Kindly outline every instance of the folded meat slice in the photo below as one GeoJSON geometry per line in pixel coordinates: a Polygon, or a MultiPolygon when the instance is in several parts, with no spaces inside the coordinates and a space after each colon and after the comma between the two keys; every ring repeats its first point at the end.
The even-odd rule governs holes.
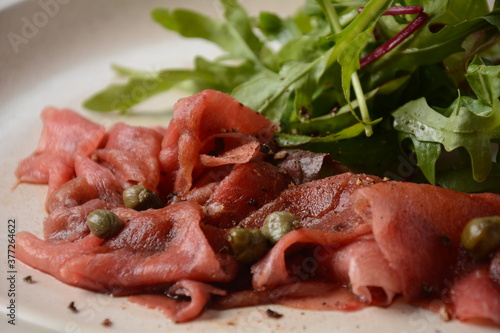
{"type": "Polygon", "coordinates": [[[107,134],[107,139],[105,147],[94,152],[100,164],[111,170],[111,171],[123,188],[139,184],[154,190],[158,185],[160,178],[160,173],[158,157],[161,147],[162,136],[155,130],[148,128],[137,126],[132,126],[121,123],[117,123],[111,127],[107,134]]]}
{"type": "MultiPolygon", "coordinates": [[[[350,200],[353,192],[362,187],[371,186],[376,182],[381,181],[377,177],[364,175],[357,175],[350,173],[345,173],[318,180],[285,190],[280,196],[243,220],[240,225],[246,227],[261,228],[267,215],[274,211],[287,211],[293,214],[300,222],[303,228],[291,232],[283,237],[264,258],[252,267],[253,277],[252,284],[255,289],[273,288],[281,284],[288,283],[307,278],[309,274],[303,274],[304,278],[297,275],[287,263],[293,261],[289,256],[300,248],[298,245],[308,244],[313,247],[308,257],[311,261],[311,265],[316,266],[334,253],[336,248],[354,241],[359,237],[371,232],[371,226],[365,223],[353,210],[350,200]],[[325,250],[330,251],[323,256],[325,250]]],[[[307,258],[302,262],[308,262],[307,258]]]]}
{"type": "Polygon", "coordinates": [[[330,310],[353,311],[361,309],[368,305],[361,300],[342,285],[325,281],[299,281],[295,283],[280,285],[273,289],[259,290],[244,290],[231,293],[226,296],[213,298],[209,305],[213,309],[229,309],[238,307],[255,306],[265,304],[278,304],[288,306],[295,308],[311,310],[330,310]]]}
{"type": "Polygon", "coordinates": [[[79,206],[92,199],[98,198],[99,196],[97,189],[89,184],[86,178],[82,177],[75,177],[62,185],[62,186],[49,195],[46,202],[46,207],[49,214],[55,210],[61,208],[69,208],[79,206]]]}
{"type": "Polygon", "coordinates": [[[465,225],[474,217],[500,215],[500,196],[489,194],[467,194],[429,185],[401,182],[384,182],[360,189],[354,193],[352,201],[355,210],[364,221],[372,225],[374,237],[384,257],[398,276],[401,282],[403,296],[410,301],[426,295],[439,295],[447,280],[454,276],[454,270],[458,263],[461,233],[465,225]]]}
{"type": "Polygon", "coordinates": [[[233,227],[252,212],[256,210],[278,197],[283,190],[287,188],[290,183],[290,178],[275,167],[268,163],[263,161],[259,161],[236,165],[229,174],[214,188],[212,193],[204,205],[205,217],[207,222],[220,228],[228,228],[233,227]]]}
{"type": "Polygon", "coordinates": [[[97,199],[91,199],[82,204],[71,207],[61,207],[52,211],[50,215],[45,218],[43,224],[43,228],[44,238],[48,240],[54,240],[71,242],[82,238],[88,235],[90,231],[87,226],[86,222],[88,214],[94,210],[101,209],[110,209],[114,207],[111,203],[97,199]]]}
{"type": "Polygon", "coordinates": [[[127,208],[119,207],[113,210],[126,225],[119,234],[107,240],[100,239],[91,234],[74,242],[58,241],[44,241],[27,232],[18,233],[18,248],[17,254],[20,261],[52,275],[65,283],[83,288],[120,295],[157,290],[163,290],[171,284],[183,279],[202,281],[229,281],[236,275],[236,262],[228,255],[219,253],[219,249],[214,249],[205,235],[201,227],[202,211],[199,205],[189,202],[181,202],[162,209],[139,212],[127,208]]]}
{"type": "Polygon", "coordinates": [[[366,236],[361,237],[337,250],[331,249],[331,255],[325,258],[321,262],[325,276],[344,285],[349,285],[352,292],[359,297],[366,303],[374,305],[387,306],[391,304],[395,298],[402,290],[401,283],[396,273],[382,254],[378,245],[371,234],[366,236]]]}
{"type": "Polygon", "coordinates": [[[42,112],[41,116],[43,123],[43,127],[41,137],[37,149],[28,157],[21,161],[16,171],[16,175],[20,182],[39,183],[49,185],[49,194],[58,188],[74,176],[74,172],[73,163],[75,154],[79,154],[84,156],[88,156],[99,146],[105,135],[105,131],[104,127],[94,123],[71,110],[67,109],[58,109],[51,107],[47,107],[42,112]]]}
{"type": "Polygon", "coordinates": [[[248,136],[256,137],[256,142],[267,143],[271,138],[276,126],[265,117],[240,103],[229,95],[213,90],[206,90],[189,97],[181,99],[175,104],[173,118],[162,143],[162,150],[159,158],[167,179],[172,180],[174,184],[172,191],[182,196],[190,190],[193,182],[193,174],[196,168],[202,167],[201,162],[210,165],[219,165],[223,163],[245,163],[260,149],[257,145],[248,140],[248,136]],[[234,142],[237,136],[241,136],[245,149],[231,146],[232,153],[217,146],[217,141],[228,139],[234,142]],[[209,142],[214,142],[213,146],[217,148],[214,155],[220,155],[220,161],[217,161],[217,156],[210,156],[206,154],[201,161],[199,156],[202,149],[209,142]],[[229,137],[225,133],[233,133],[229,137]]]}
{"type": "Polygon", "coordinates": [[[189,321],[197,317],[203,312],[206,305],[209,301],[212,295],[226,295],[225,291],[208,284],[192,280],[180,280],[170,287],[163,295],[159,294],[148,294],[129,296],[128,301],[162,312],[168,318],[177,323],[181,323],[189,321]]]}
{"type": "Polygon", "coordinates": [[[277,199],[264,206],[253,214],[241,221],[240,225],[243,227],[260,228],[263,224],[266,216],[275,211],[287,211],[293,214],[300,222],[302,226],[309,228],[330,231],[346,230],[364,222],[353,209],[351,202],[351,197],[354,191],[362,187],[368,186],[381,181],[378,177],[347,172],[341,174],[306,183],[283,191],[277,199]]]}
{"type": "Polygon", "coordinates": [[[474,272],[468,275],[467,270],[476,265],[471,259],[465,260],[465,254],[459,241],[464,226],[472,217],[500,215],[500,197],[492,194],[467,194],[444,189],[436,186],[399,182],[387,182],[373,181],[372,177],[355,175],[347,173],[312,182],[286,190],[275,200],[266,205],[243,221],[242,225],[248,227],[261,227],[264,217],[274,210],[286,210],[295,214],[303,224],[303,228],[288,233],[275,245],[265,257],[252,266],[252,285],[256,291],[269,293],[274,289],[307,281],[322,280],[348,287],[361,303],[387,306],[400,294],[412,303],[441,297],[452,286],[453,301],[446,304],[446,311],[462,320],[484,318],[498,322],[498,293],[500,285],[495,279],[498,269],[495,256],[485,273],[474,272]],[[466,310],[467,301],[475,302],[488,310],[466,310]],[[477,296],[471,291],[478,288],[477,296]]]}
{"type": "Polygon", "coordinates": [[[257,157],[260,152],[260,143],[255,136],[232,132],[226,133],[214,134],[201,143],[200,152],[200,161],[203,166],[212,167],[237,163],[239,164],[248,162],[257,157]]]}
{"type": "Polygon", "coordinates": [[[483,265],[460,278],[451,288],[451,299],[453,303],[453,308],[454,316],[460,320],[464,321],[483,320],[488,320],[500,326],[500,284],[492,280],[487,266],[483,265]]]}
{"type": "MultiPolygon", "coordinates": [[[[307,228],[303,228],[290,232],[281,238],[278,242],[266,256],[258,262],[252,266],[252,285],[255,290],[261,290],[272,289],[284,284],[296,283],[307,280],[321,272],[319,266],[322,261],[328,258],[340,247],[354,241],[358,238],[371,232],[371,227],[367,224],[361,224],[345,232],[327,231],[307,228]],[[312,245],[305,256],[298,250],[303,250],[305,244],[312,245]]],[[[337,284],[339,281],[331,281],[337,284]]]]}
{"type": "Polygon", "coordinates": [[[117,178],[110,169],[100,164],[92,158],[81,155],[75,155],[75,172],[77,178],[85,178],[89,187],[89,191],[97,194],[97,198],[118,205],[123,204],[122,193],[124,189],[123,185],[117,178]]]}

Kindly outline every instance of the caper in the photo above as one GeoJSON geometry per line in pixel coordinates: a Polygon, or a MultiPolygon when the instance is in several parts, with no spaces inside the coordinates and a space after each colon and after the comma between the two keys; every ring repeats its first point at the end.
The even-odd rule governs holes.
{"type": "Polygon", "coordinates": [[[299,222],[295,216],[289,212],[285,211],[276,211],[269,214],[264,221],[262,232],[269,241],[274,244],[278,242],[284,235],[293,230],[298,229],[301,227],[299,222]]]}
{"type": "Polygon", "coordinates": [[[489,217],[483,217],[472,219],[465,227],[461,235],[461,241],[463,246],[470,256],[476,259],[485,259],[498,249],[500,249],[500,216],[491,216],[489,217]]]}
{"type": "Polygon", "coordinates": [[[123,201],[125,206],[139,211],[144,210],[151,208],[158,209],[164,206],[160,198],[155,192],[148,188],[141,185],[134,185],[124,190],[123,195],[123,201]]]}
{"type": "Polygon", "coordinates": [[[249,264],[258,261],[268,250],[267,241],[260,229],[248,228],[232,228],[229,233],[229,241],[235,257],[240,262],[249,264]]]}
{"type": "Polygon", "coordinates": [[[87,225],[90,229],[91,233],[98,237],[106,239],[110,238],[117,234],[124,226],[123,222],[120,219],[117,215],[112,212],[108,210],[99,209],[91,212],[87,217],[87,225]]]}

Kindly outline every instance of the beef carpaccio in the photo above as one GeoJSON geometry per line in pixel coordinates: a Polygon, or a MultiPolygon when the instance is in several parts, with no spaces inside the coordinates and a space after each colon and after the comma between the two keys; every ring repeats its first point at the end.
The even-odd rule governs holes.
{"type": "Polygon", "coordinates": [[[278,126],[224,93],[206,90],[175,104],[173,118],[166,128],[145,128],[118,123],[107,130],[70,110],[46,109],[42,112],[43,130],[39,145],[35,152],[20,163],[16,173],[20,182],[49,184],[46,205],[48,214],[43,223],[44,240],[24,231],[18,234],[18,259],[70,285],[113,295],[129,297],[130,301],[158,310],[177,323],[195,320],[206,308],[223,309],[272,303],[304,309],[353,311],[369,306],[387,307],[399,297],[417,306],[430,307],[448,319],[467,321],[484,321],[500,326],[500,254],[498,250],[485,259],[472,259],[461,246],[461,231],[472,218],[500,215],[500,196],[491,194],[466,194],[429,185],[390,181],[369,175],[352,173],[327,155],[295,150],[279,150],[273,144],[273,134],[278,126]],[[232,243],[234,230],[261,230],[268,216],[276,211],[292,213],[300,225],[291,229],[252,262],[239,260],[232,243]],[[87,218],[95,209],[111,212],[122,222],[122,228],[110,237],[97,236],[88,229],[87,218]],[[123,191],[139,184],[155,193],[163,203],[160,207],[138,210],[124,204],[123,191]]]}

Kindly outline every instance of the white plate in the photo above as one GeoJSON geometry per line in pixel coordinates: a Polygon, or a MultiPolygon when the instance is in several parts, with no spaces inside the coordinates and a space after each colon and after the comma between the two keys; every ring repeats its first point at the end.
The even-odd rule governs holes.
{"type": "MultiPolygon", "coordinates": [[[[141,331],[186,332],[304,332],[466,332],[472,329],[476,332],[494,332],[493,328],[483,327],[479,328],[456,322],[443,322],[437,315],[399,303],[387,309],[370,308],[352,313],[305,311],[285,308],[271,305],[220,312],[208,311],[194,322],[180,325],[172,324],[159,313],[127,302],[125,298],[112,298],[65,285],[51,277],[16,262],[15,298],[8,295],[7,240],[7,220],[15,218],[17,230],[27,230],[41,236],[42,220],[46,214],[44,210],[45,186],[22,185],[11,191],[16,182],[14,171],[19,160],[29,155],[36,147],[41,128],[39,113],[47,105],[72,108],[107,126],[121,119],[132,124],[150,125],[167,124],[170,109],[176,99],[182,95],[177,90],[142,107],[153,112],[149,117],[123,117],[115,114],[97,115],[84,111],[81,107],[82,101],[114,79],[110,64],[115,63],[143,69],[189,66],[194,55],[199,53],[211,58],[219,52],[216,48],[200,40],[183,40],[154,23],[149,16],[150,9],[157,7],[189,7],[217,16],[222,15],[218,0],[202,1],[156,1],[112,0],[102,1],[62,0],[19,1],[7,0],[0,4],[0,168],[2,175],[0,182],[0,305],[0,332],[137,332],[141,331]],[[11,300],[15,301],[16,326],[8,324],[7,306],[11,300]],[[266,318],[265,311],[268,307],[285,315],[280,319],[266,318]],[[80,312],[72,313],[67,306],[73,301],[80,312]],[[108,317],[113,323],[112,327],[103,327],[101,322],[108,317]],[[36,283],[28,284],[22,279],[30,274],[36,283]]],[[[303,0],[281,1],[245,0],[244,4],[252,14],[261,9],[291,13],[303,0]]]]}

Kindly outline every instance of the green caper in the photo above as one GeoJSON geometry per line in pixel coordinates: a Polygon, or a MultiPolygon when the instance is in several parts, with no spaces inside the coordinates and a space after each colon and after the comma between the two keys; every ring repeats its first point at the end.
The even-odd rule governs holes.
{"type": "Polygon", "coordinates": [[[139,211],[144,210],[151,208],[158,209],[164,206],[160,198],[155,192],[148,188],[141,185],[134,185],[124,190],[123,195],[123,201],[125,206],[139,211]]]}
{"type": "Polygon", "coordinates": [[[298,229],[301,227],[299,222],[296,217],[292,214],[286,211],[275,211],[268,215],[265,220],[262,228],[262,232],[267,239],[273,244],[277,243],[284,235],[293,230],[298,229]]]}
{"type": "Polygon", "coordinates": [[[117,215],[112,212],[108,210],[99,209],[91,212],[87,217],[87,225],[90,229],[91,233],[98,237],[106,239],[114,236],[124,227],[123,223],[117,215]]]}
{"type": "Polygon", "coordinates": [[[476,259],[485,259],[498,249],[500,249],[500,216],[491,216],[489,217],[483,217],[472,219],[465,227],[461,235],[461,241],[463,246],[470,256],[476,259]]]}
{"type": "Polygon", "coordinates": [[[240,262],[249,264],[258,261],[268,250],[267,241],[260,229],[248,228],[232,228],[229,233],[229,242],[236,258],[240,262]]]}

